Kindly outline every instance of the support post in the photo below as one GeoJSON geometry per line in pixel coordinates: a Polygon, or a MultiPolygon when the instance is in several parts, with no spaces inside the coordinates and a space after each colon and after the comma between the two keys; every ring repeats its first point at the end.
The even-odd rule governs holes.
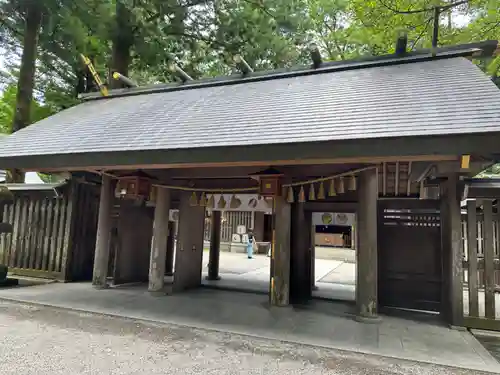
{"type": "Polygon", "coordinates": [[[380,321],[378,314],[378,292],[377,287],[378,275],[377,270],[378,266],[377,241],[377,206],[378,194],[377,173],[375,169],[371,169],[361,173],[359,181],[358,202],[358,221],[357,232],[358,238],[357,261],[356,297],[357,313],[357,320],[363,322],[376,322],[380,321]]]}
{"type": "Polygon", "coordinates": [[[309,221],[310,239],[310,264],[311,286],[311,291],[315,291],[319,289],[316,285],[315,261],[316,235],[316,229],[314,224],[312,220],[312,213],[309,221]]]}
{"type": "Polygon", "coordinates": [[[169,221],[168,230],[168,234],[166,254],[165,271],[165,276],[173,276],[174,253],[175,249],[175,227],[176,229],[175,221],[169,221]]]}
{"type": "Polygon", "coordinates": [[[285,198],[277,195],[274,199],[275,226],[274,224],[274,245],[272,251],[272,260],[273,264],[271,277],[270,302],[272,306],[284,307],[289,305],[290,279],[290,247],[291,225],[291,208],[289,203],[287,203],[285,198]]]}
{"type": "Polygon", "coordinates": [[[180,197],[178,242],[176,247],[175,266],[174,281],[172,287],[172,292],[175,293],[195,288],[201,286],[202,274],[202,264],[204,241],[205,206],[191,206],[190,199],[191,194],[188,192],[183,192],[180,197]]]}
{"type": "Polygon", "coordinates": [[[311,273],[310,262],[311,253],[308,226],[308,222],[304,208],[304,202],[296,202],[291,204],[291,213],[292,217],[291,226],[290,265],[290,303],[295,304],[306,303],[311,299],[310,276],[311,273]]]}
{"type": "Polygon", "coordinates": [[[148,291],[153,294],[164,294],[164,281],[167,251],[169,220],[170,198],[170,192],[167,188],[157,187],[156,204],[154,216],[153,239],[151,249],[149,271],[149,280],[148,291]]]}
{"type": "Polygon", "coordinates": [[[211,216],[211,232],[210,243],[209,258],[208,273],[207,280],[220,280],[219,272],[220,250],[220,244],[221,222],[221,211],[212,211],[211,216]]]}
{"type": "Polygon", "coordinates": [[[459,181],[459,175],[453,172],[442,185],[441,190],[441,223],[443,266],[443,295],[442,302],[443,308],[442,312],[451,326],[459,327],[463,325],[463,285],[462,281],[463,263],[463,255],[461,229],[461,217],[460,196],[458,187],[459,181]]]}
{"type": "Polygon", "coordinates": [[[103,289],[108,287],[107,282],[107,275],[110,249],[111,227],[111,213],[113,205],[113,182],[111,177],[106,175],[102,175],[102,181],[100,198],[97,230],[94,262],[92,282],[93,287],[97,289],[103,289]]]}

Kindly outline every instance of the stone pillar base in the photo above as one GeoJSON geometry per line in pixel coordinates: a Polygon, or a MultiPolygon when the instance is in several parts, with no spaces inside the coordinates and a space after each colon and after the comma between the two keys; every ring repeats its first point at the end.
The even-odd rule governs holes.
{"type": "Polygon", "coordinates": [[[355,318],[356,321],[361,323],[372,324],[377,324],[382,322],[382,318],[380,316],[376,315],[368,316],[356,315],[355,318]]]}
{"type": "Polygon", "coordinates": [[[153,296],[164,296],[166,295],[166,291],[163,289],[161,290],[148,290],[149,294],[153,296]]]}
{"type": "Polygon", "coordinates": [[[103,285],[101,284],[92,284],[92,287],[97,290],[109,289],[109,285],[107,283],[103,285]]]}
{"type": "Polygon", "coordinates": [[[205,280],[210,281],[217,281],[222,279],[220,278],[222,277],[218,276],[214,278],[209,276],[207,276],[206,275],[205,280]]]}

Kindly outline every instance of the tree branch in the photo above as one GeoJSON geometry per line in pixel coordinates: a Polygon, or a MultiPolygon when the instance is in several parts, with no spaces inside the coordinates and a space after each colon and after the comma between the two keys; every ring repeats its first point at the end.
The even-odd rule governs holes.
{"type": "Polygon", "coordinates": [[[433,17],[429,17],[427,21],[426,20],[424,28],[422,31],[418,36],[413,42],[411,46],[410,50],[414,50],[415,47],[418,42],[425,34],[426,33],[430,23],[433,19],[433,17]]]}
{"type": "Polygon", "coordinates": [[[450,9],[460,5],[466,4],[470,2],[470,0],[463,0],[452,3],[447,5],[441,6],[437,6],[415,10],[408,9],[406,10],[400,10],[391,6],[387,4],[383,0],[379,0],[380,3],[387,9],[395,13],[400,14],[414,14],[428,12],[434,10],[435,8],[439,8],[442,11],[450,9]]]}

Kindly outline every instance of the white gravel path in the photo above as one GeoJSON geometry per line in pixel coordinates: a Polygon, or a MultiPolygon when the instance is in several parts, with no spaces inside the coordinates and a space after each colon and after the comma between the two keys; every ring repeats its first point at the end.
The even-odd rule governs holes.
{"type": "Polygon", "coordinates": [[[23,305],[7,302],[0,302],[0,374],[4,375],[115,374],[207,374],[284,374],[288,375],[303,374],[313,375],[320,374],[420,374],[478,374],[480,373],[365,355],[334,351],[195,329],[146,323],[135,321],[49,308],[23,305]]]}

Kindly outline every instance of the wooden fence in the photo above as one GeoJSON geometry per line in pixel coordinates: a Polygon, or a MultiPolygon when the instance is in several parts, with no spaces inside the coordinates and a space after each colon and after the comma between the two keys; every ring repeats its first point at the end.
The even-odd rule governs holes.
{"type": "MultiPolygon", "coordinates": [[[[231,242],[232,234],[236,233],[237,226],[244,225],[247,229],[253,227],[254,223],[254,219],[253,212],[249,211],[224,211],[221,216],[222,216],[221,233],[221,242],[231,242]]],[[[210,241],[211,226],[211,222],[208,217],[205,221],[205,227],[204,236],[205,240],[210,241]]]]}
{"type": "Polygon", "coordinates": [[[478,212],[476,208],[476,201],[470,199],[467,203],[467,213],[465,222],[462,226],[464,250],[463,272],[466,285],[464,292],[464,322],[466,326],[472,328],[500,330],[500,311],[495,307],[500,301],[500,294],[496,293],[498,289],[500,268],[499,263],[499,227],[497,215],[493,213],[492,200],[486,200],[482,201],[482,211],[478,212]]]}
{"type": "MultiPolygon", "coordinates": [[[[484,264],[485,242],[485,227],[484,216],[482,212],[476,212],[476,226],[475,230],[476,236],[476,241],[475,246],[477,250],[478,270],[478,275],[477,279],[478,287],[484,288],[484,264]]],[[[496,286],[500,286],[500,271],[499,264],[500,242],[499,229],[500,231],[500,217],[496,214],[492,214],[492,226],[491,231],[493,243],[493,250],[495,266],[495,273],[494,278],[496,286]]],[[[464,249],[463,266],[464,270],[463,275],[463,280],[464,284],[468,284],[468,275],[469,255],[467,250],[469,246],[468,239],[468,230],[467,215],[463,215],[462,222],[462,248],[464,249]]]]}
{"type": "Polygon", "coordinates": [[[8,266],[11,273],[20,275],[49,278],[62,280],[81,279],[88,271],[88,263],[93,261],[97,213],[96,190],[93,186],[73,183],[57,188],[58,194],[52,189],[40,190],[28,190],[29,186],[24,190],[13,191],[14,197],[14,204],[3,207],[2,220],[13,224],[13,232],[0,237],[0,262],[8,266]]]}

